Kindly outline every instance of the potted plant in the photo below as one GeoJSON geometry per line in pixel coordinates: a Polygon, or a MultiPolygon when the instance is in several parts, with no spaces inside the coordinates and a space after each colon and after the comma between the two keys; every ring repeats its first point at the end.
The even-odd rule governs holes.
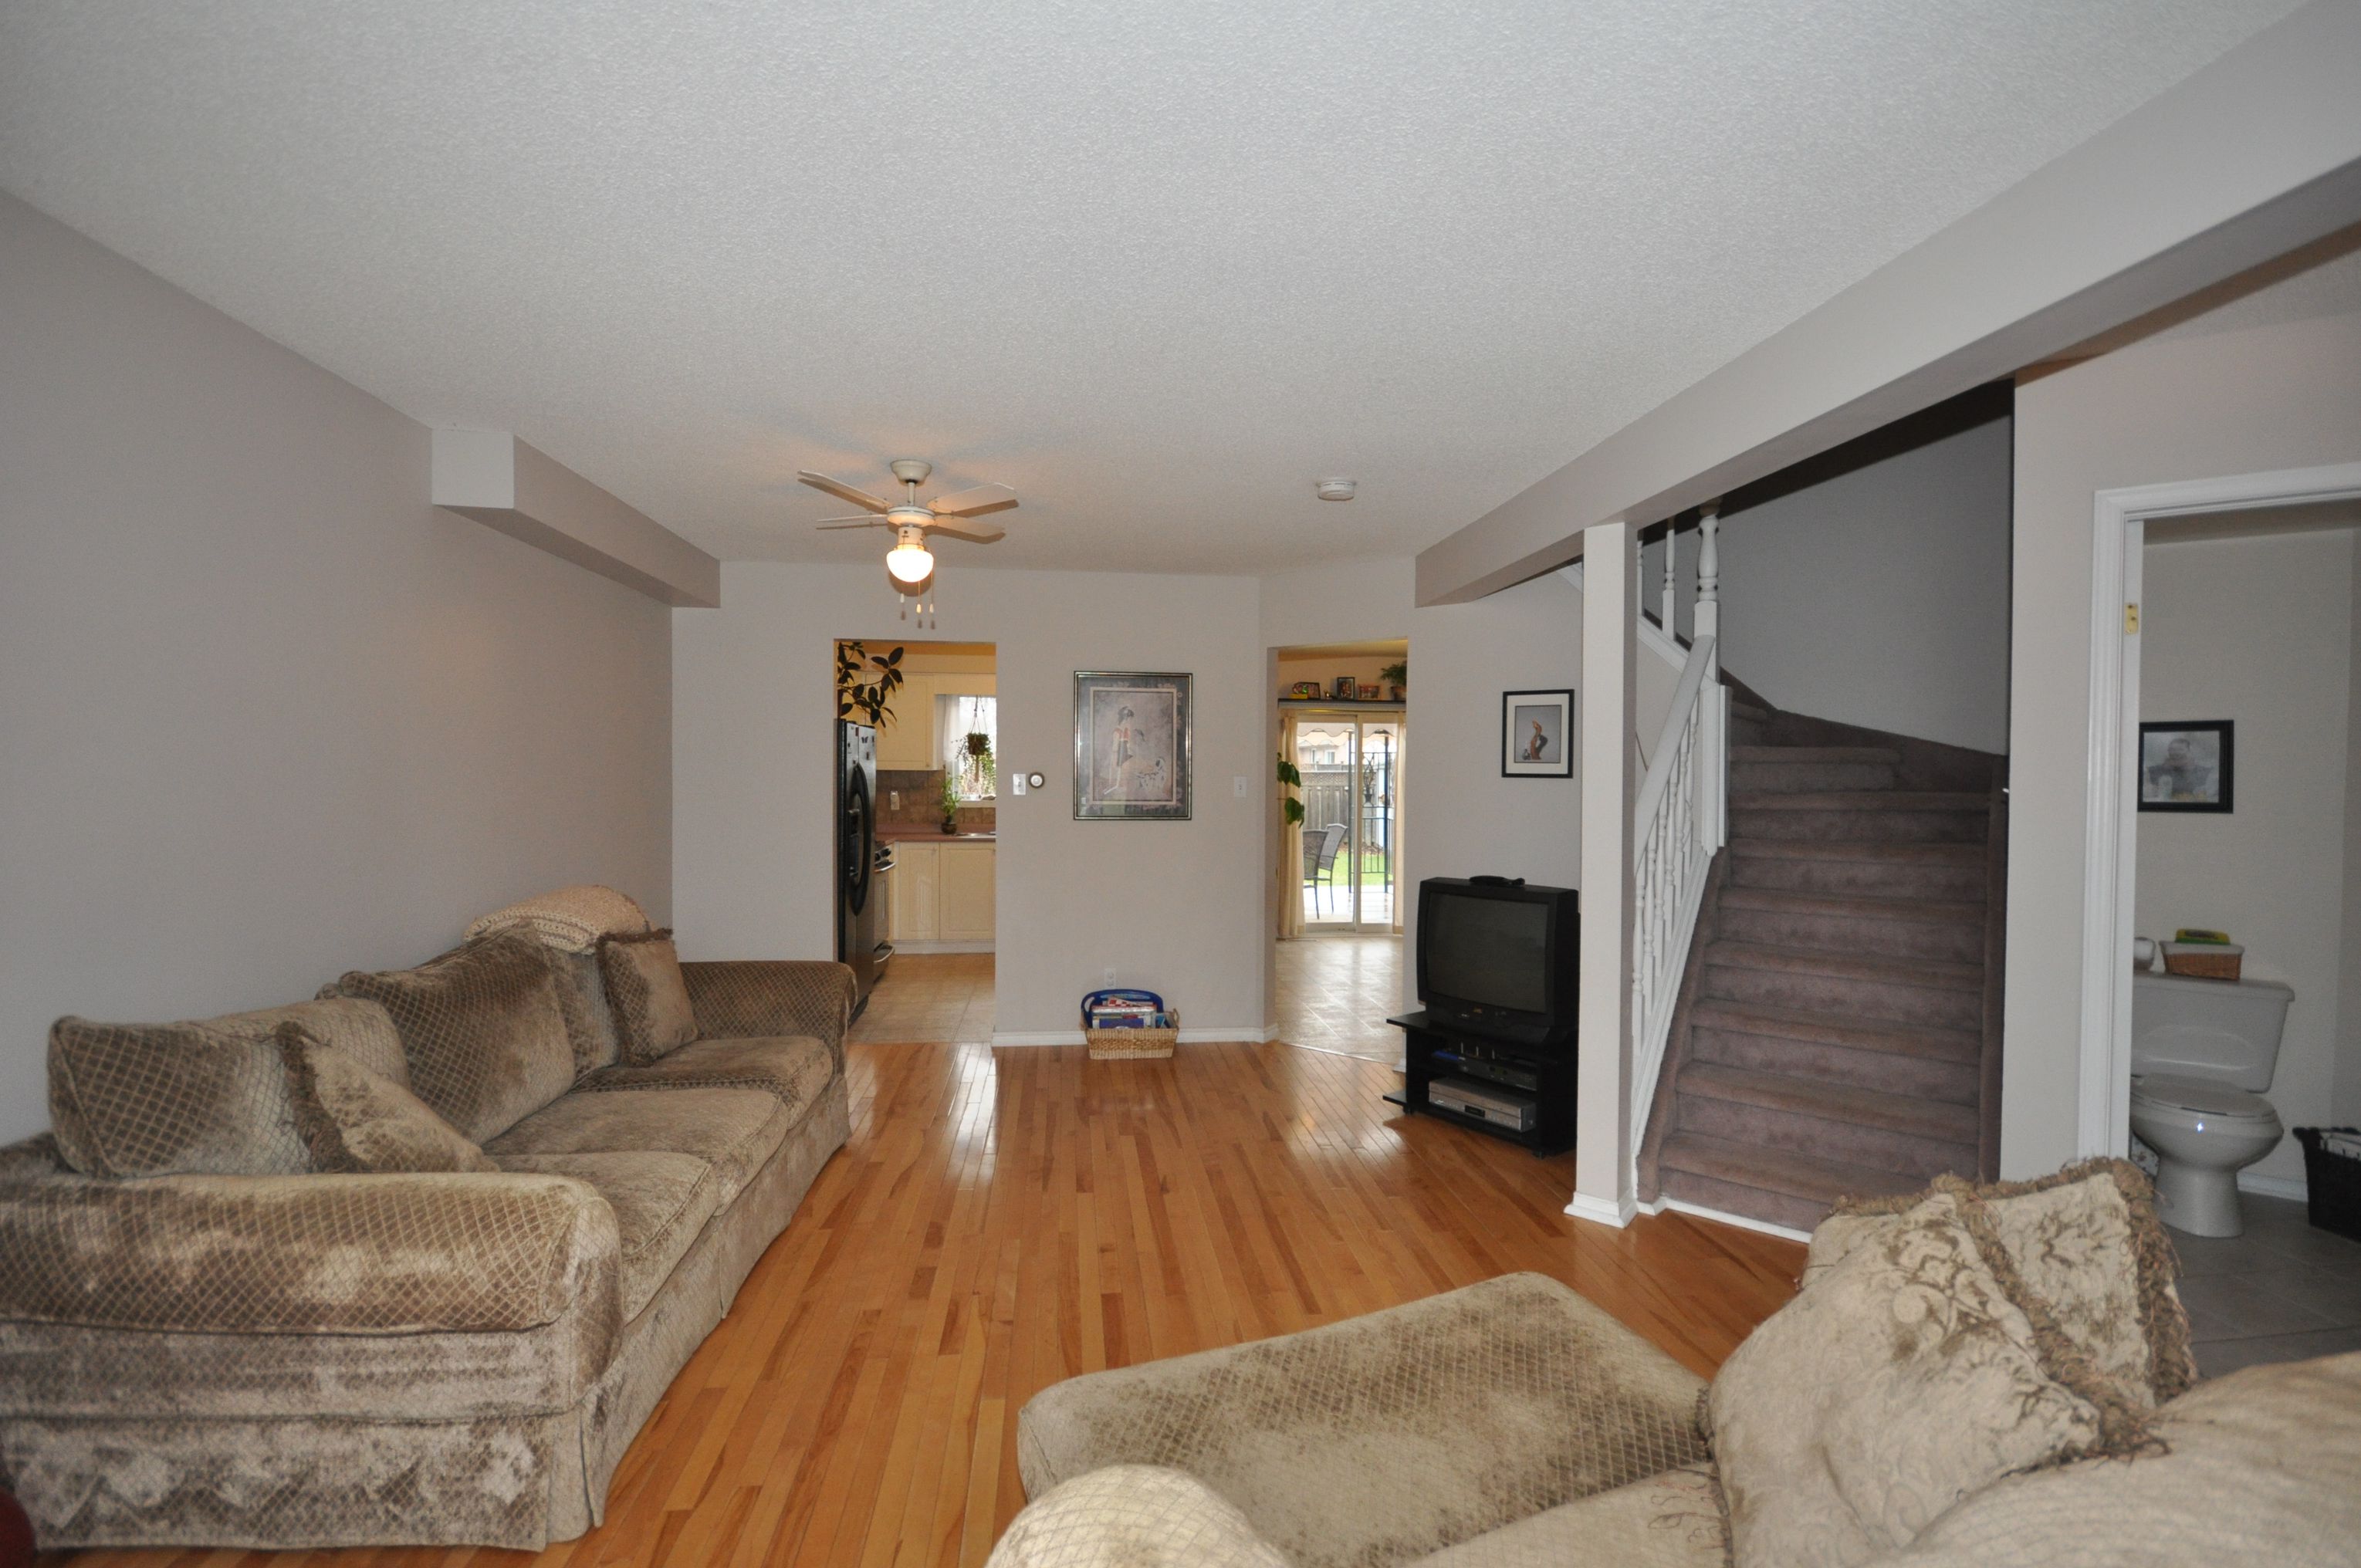
{"type": "MultiPolygon", "coordinates": [[[[1277,756],[1277,781],[1290,790],[1301,788],[1302,780],[1299,768],[1282,754],[1277,756]]],[[[1287,826],[1300,828],[1305,820],[1305,808],[1301,799],[1290,793],[1282,795],[1282,817],[1287,826]]]]}
{"type": "Polygon", "coordinates": [[[971,781],[971,794],[979,798],[994,795],[994,768],[990,734],[979,731],[970,733],[964,738],[963,750],[968,761],[966,770],[971,781]]]}
{"type": "Polygon", "coordinates": [[[946,768],[942,775],[940,831],[947,835],[955,835],[959,830],[958,815],[960,805],[955,771],[946,768]]]}
{"type": "Polygon", "coordinates": [[[892,718],[891,696],[906,680],[899,667],[906,650],[898,645],[884,655],[868,655],[863,641],[851,641],[836,643],[836,677],[840,719],[851,718],[857,710],[871,726],[881,728],[892,718]]]}
{"type": "Polygon", "coordinates": [[[1378,671],[1380,680],[1389,683],[1393,699],[1397,701],[1402,700],[1408,677],[1406,659],[1386,665],[1378,671]]]}

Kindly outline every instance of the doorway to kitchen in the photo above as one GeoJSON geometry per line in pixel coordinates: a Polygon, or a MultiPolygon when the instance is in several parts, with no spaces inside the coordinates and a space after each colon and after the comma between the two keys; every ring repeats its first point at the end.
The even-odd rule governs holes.
{"type": "Polygon", "coordinates": [[[838,645],[840,722],[873,732],[874,896],[879,907],[870,915],[883,954],[852,1038],[895,1043],[989,1042],[993,1036],[996,929],[997,690],[995,644],[873,638],[838,645]]]}

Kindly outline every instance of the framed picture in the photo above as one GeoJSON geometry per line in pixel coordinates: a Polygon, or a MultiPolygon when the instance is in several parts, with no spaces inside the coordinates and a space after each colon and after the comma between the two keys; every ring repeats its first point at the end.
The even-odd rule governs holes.
{"type": "Polygon", "coordinates": [[[1325,696],[1325,690],[1318,681],[1299,681],[1294,683],[1289,695],[1292,699],[1317,700],[1325,696]]]}
{"type": "Polygon", "coordinates": [[[1382,700],[1383,696],[1382,689],[1375,684],[1363,683],[1358,685],[1356,696],[1358,701],[1372,702],[1382,700]]]}
{"type": "Polygon", "coordinates": [[[2143,812],[2232,813],[2235,770],[2234,723],[2228,720],[2142,722],[2138,728],[2138,809],[2143,812]]]}
{"type": "Polygon", "coordinates": [[[1356,682],[1355,677],[1348,675],[1341,675],[1334,678],[1332,688],[1332,700],[1354,700],[1356,696],[1356,682]]]}
{"type": "Polygon", "coordinates": [[[1078,672],[1074,674],[1075,779],[1074,817],[1078,820],[1179,820],[1191,817],[1192,675],[1187,674],[1078,672]]]}
{"type": "Polygon", "coordinates": [[[1503,693],[1502,777],[1570,778],[1572,774],[1572,742],[1576,708],[1576,693],[1571,689],[1533,691],[1511,691],[1503,693]]]}

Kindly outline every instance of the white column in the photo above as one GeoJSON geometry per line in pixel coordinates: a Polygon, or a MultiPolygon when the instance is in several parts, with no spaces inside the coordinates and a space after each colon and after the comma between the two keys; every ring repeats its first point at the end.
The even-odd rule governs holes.
{"type": "Polygon", "coordinates": [[[1629,1113],[1632,1048],[1631,979],[1634,886],[1631,821],[1638,783],[1631,736],[1636,688],[1639,557],[1634,526],[1618,521],[1585,530],[1583,656],[1580,705],[1581,974],[1578,1026],[1576,1189],[1568,1213],[1620,1227],[1635,1214],[1633,1130],[1629,1113]]]}

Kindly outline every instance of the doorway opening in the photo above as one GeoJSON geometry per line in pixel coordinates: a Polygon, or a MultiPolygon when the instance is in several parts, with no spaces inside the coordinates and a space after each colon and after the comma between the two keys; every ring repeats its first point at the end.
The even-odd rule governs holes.
{"type": "MultiPolygon", "coordinates": [[[[866,783],[872,802],[871,905],[856,922],[873,954],[873,977],[851,1038],[883,1043],[991,1043],[995,1018],[998,718],[995,644],[872,638],[838,643],[840,718],[857,751],[865,735],[874,771],[866,783]],[[847,694],[847,667],[877,700],[847,694]],[[888,690],[875,689],[889,670],[888,690]]],[[[851,879],[861,850],[847,848],[842,871],[851,879]]]]}
{"type": "Polygon", "coordinates": [[[1404,904],[1402,800],[1407,770],[1407,641],[1400,639],[1276,650],[1278,740],[1283,786],[1274,995],[1279,1037],[1300,1046],[1399,1062],[1401,1038],[1385,1021],[1401,998],[1401,926],[1404,904]]]}

